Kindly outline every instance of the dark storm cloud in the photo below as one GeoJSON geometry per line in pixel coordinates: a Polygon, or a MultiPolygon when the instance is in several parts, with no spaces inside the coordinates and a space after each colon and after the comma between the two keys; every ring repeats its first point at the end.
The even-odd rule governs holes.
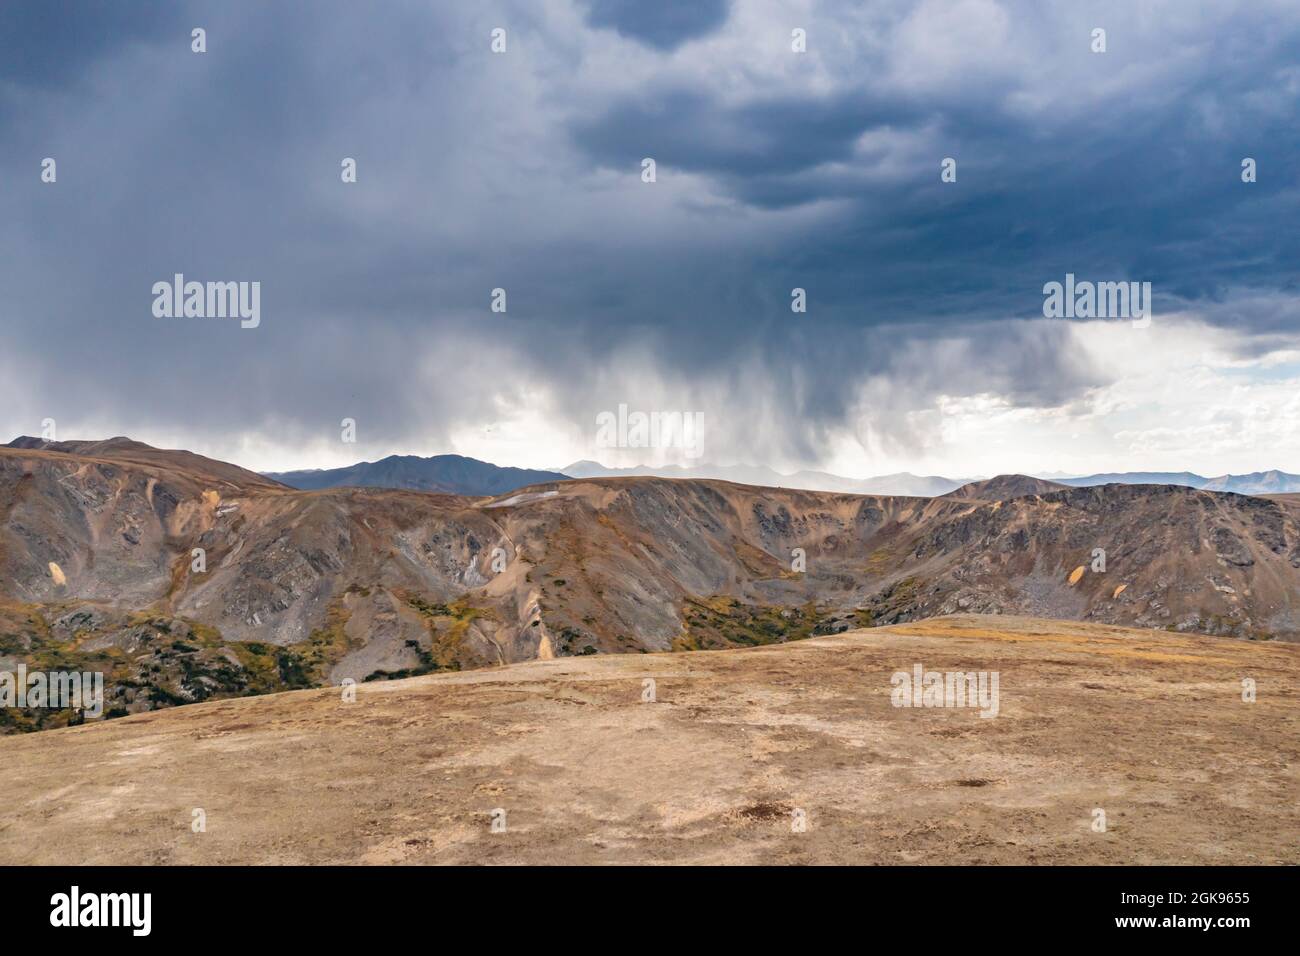
{"type": "Polygon", "coordinates": [[[84,78],[86,70],[97,60],[131,42],[147,43],[159,41],[171,34],[187,36],[183,5],[163,0],[133,0],[127,3],[85,1],[78,3],[13,0],[0,6],[0,46],[4,54],[0,61],[0,83],[36,89],[65,87],[84,78]]]}
{"type": "MultiPolygon", "coordinates": [[[[578,121],[573,138],[597,161],[613,167],[631,168],[647,155],[662,157],[664,162],[689,171],[721,175],[741,189],[750,181],[797,174],[826,163],[850,159],[855,140],[866,130],[887,126],[908,128],[922,121],[924,113],[895,100],[856,92],[824,98],[774,97],[728,109],[713,98],[696,90],[657,90],[651,94],[616,104],[595,121],[578,121]]],[[[748,193],[746,199],[760,198],[748,193]]]]}
{"type": "MultiPolygon", "coordinates": [[[[1107,103],[1096,113],[1018,116],[994,89],[924,97],[861,91],[732,103],[721,95],[658,89],[643,90],[573,124],[573,139],[595,163],[626,169],[646,154],[671,171],[705,175],[739,201],[763,208],[784,208],[824,201],[852,202],[854,211],[831,232],[784,254],[779,268],[792,279],[813,274],[822,305],[883,319],[1033,314],[1041,305],[1041,284],[1072,270],[1082,277],[1130,277],[1153,282],[1167,307],[1196,301],[1212,308],[1235,285],[1296,290],[1300,230],[1277,227],[1300,212],[1296,183],[1300,128],[1295,124],[1300,34],[1294,21],[1265,35],[1261,23],[1243,23],[1240,35],[1208,35],[1202,59],[1174,92],[1139,90],[1137,96],[1107,103]],[[869,152],[849,163],[859,137],[932,127],[935,144],[916,173],[891,184],[861,175],[874,161],[869,152]],[[1259,62],[1225,75],[1221,65],[1252,39],[1259,62]],[[1272,173],[1246,188],[1240,178],[1242,158],[1250,156],[1272,173]],[[938,182],[939,159],[958,158],[958,185],[938,182]],[[1205,107],[1224,112],[1206,125],[1205,107]]],[[[1108,55],[1120,65],[1153,53],[1145,49],[1108,55]]]]}
{"type": "Polygon", "coordinates": [[[588,11],[587,21],[592,27],[613,29],[622,35],[661,50],[672,50],[689,40],[708,34],[719,28],[727,19],[729,0],[695,0],[683,3],[649,3],[638,0],[585,0],[588,11]]]}
{"type": "Polygon", "coordinates": [[[546,387],[560,413],[582,426],[653,379],[688,400],[730,389],[738,413],[771,392],[773,427],[760,435],[723,421],[724,451],[790,454],[814,461],[828,432],[845,424],[865,377],[892,382],[891,412],[923,408],[937,394],[997,393],[1016,405],[1058,405],[1109,379],[1071,354],[1064,328],[1012,321],[1041,314],[1041,284],[1065,275],[1152,281],[1160,308],[1195,306],[1216,320],[1273,337],[1294,330],[1296,276],[1298,17],[1273,10],[1153,30],[1115,6],[1107,9],[1112,51],[1089,59],[1087,22],[1018,4],[1006,47],[974,52],[969,74],[943,75],[955,52],[926,53],[927,29],[907,41],[902,3],[870,31],[851,19],[858,6],[826,4],[807,24],[813,48],[786,76],[789,24],[746,20],[723,4],[599,4],[588,7],[385,3],[382,14],[347,3],[8,4],[0,55],[0,243],[4,348],[23,376],[11,430],[34,431],[41,417],[118,422],[117,431],[155,425],[213,437],[258,432],[294,446],[354,416],[377,452],[429,447],[546,387]],[[209,320],[155,320],[149,287],[178,271],[198,280],[261,280],[263,325],[252,332],[209,320]],[[609,27],[642,42],[636,62],[611,57],[609,27]],[[1242,185],[1239,163],[1247,154],[1259,160],[1260,182],[1242,185]],[[958,183],[939,183],[939,159],[958,158],[958,183]],[[42,157],[58,158],[58,185],[38,181],[42,157]],[[490,54],[489,31],[508,28],[510,52],[490,54]],[[190,53],[190,27],[207,28],[209,53],[190,53]],[[790,289],[807,289],[809,314],[790,314],[790,289]],[[359,183],[340,184],[339,161],[358,159],[359,183]],[[659,161],[659,183],[639,182],[643,156],[659,161]],[[506,287],[509,313],[489,313],[488,294],[506,287]],[[680,43],[720,44],[693,60],[680,43]],[[890,49],[919,42],[895,63],[890,49]]]}

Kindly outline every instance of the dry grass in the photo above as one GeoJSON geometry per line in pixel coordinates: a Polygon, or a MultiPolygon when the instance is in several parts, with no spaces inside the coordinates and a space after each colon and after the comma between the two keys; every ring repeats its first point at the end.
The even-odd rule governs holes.
{"type": "Polygon", "coordinates": [[[1300,863],[1299,647],[1016,618],[956,617],[739,651],[571,658],[359,686],[355,704],[343,703],[337,690],[315,690],[189,706],[103,723],[0,740],[0,863],[943,863],[1300,863]],[[982,720],[974,710],[894,708],[889,676],[917,663],[929,670],[998,670],[1001,714],[982,720]],[[507,813],[506,833],[491,833],[490,813],[499,807],[507,813]],[[1242,702],[1242,678],[1258,682],[1258,702],[1242,702]],[[206,810],[207,832],[191,832],[192,809],[206,810]],[[1107,833],[1091,830],[1094,807],[1107,811],[1107,833]],[[805,812],[807,832],[792,832],[794,811],[805,812]],[[646,678],[655,680],[656,702],[642,702],[646,678]]]}

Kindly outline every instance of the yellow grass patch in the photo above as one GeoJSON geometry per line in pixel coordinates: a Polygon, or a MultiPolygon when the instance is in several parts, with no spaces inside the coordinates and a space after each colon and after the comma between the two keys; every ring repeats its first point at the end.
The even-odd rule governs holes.
{"type": "Polygon", "coordinates": [[[1107,656],[1155,661],[1177,661],[1234,665],[1239,663],[1229,658],[1198,654],[1185,654],[1135,648],[1132,639],[1100,637],[1061,633],[1057,634],[1040,633],[1018,634],[1003,630],[949,625],[937,621],[889,626],[889,632],[928,637],[951,637],[1019,643],[1034,643],[1079,645],[1079,651],[1107,656]]]}

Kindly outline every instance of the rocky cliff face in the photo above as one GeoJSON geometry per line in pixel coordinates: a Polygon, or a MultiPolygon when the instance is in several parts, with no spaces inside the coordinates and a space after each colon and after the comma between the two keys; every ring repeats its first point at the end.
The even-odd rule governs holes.
{"type": "Polygon", "coordinates": [[[1300,506],[1286,498],[1255,498],[1168,486],[1061,487],[999,478],[945,499],[863,496],[749,487],[724,482],[641,478],[557,481],[490,499],[367,488],[298,492],[224,463],[112,441],[63,450],[41,447],[0,449],[0,664],[89,661],[110,672],[115,707],[132,710],[206,697],[558,656],[771,643],[873,623],[891,623],[956,611],[1015,613],[1259,638],[1300,637],[1300,506]]]}

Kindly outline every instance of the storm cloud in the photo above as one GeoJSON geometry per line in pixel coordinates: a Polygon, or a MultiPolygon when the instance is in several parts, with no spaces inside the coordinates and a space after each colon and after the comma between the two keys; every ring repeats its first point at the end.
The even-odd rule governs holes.
{"type": "Polygon", "coordinates": [[[938,401],[990,395],[1011,409],[1068,409],[1121,374],[1095,351],[1080,351],[1068,323],[1042,320],[1042,284],[1065,276],[1152,282],[1157,310],[1232,331],[1243,358],[1297,345],[1300,12],[1291,4],[997,2],[649,4],[551,1],[543,3],[75,3],[9,3],[0,12],[0,383],[0,430],[33,434],[49,416],[67,439],[125,432],[271,468],[340,464],[370,454],[453,451],[466,434],[503,434],[500,463],[557,467],[591,441],[596,413],[619,406],[704,411],[710,459],[819,466],[835,441],[856,440],[896,461],[939,442],[932,415],[938,401]],[[217,319],[153,317],[151,286],[178,273],[200,281],[260,281],[262,322],[254,331],[217,319]],[[337,447],[341,418],[356,418],[361,447],[337,447]],[[791,289],[806,289],[808,312],[791,313],[791,289]],[[191,52],[192,28],[206,29],[207,53],[191,52]],[[1258,182],[1241,182],[1243,157],[1257,161],[1258,182]],[[57,160],[57,183],[41,182],[43,158],[57,160]],[[343,158],[356,159],[357,183],[340,181],[343,158]],[[957,160],[957,182],[939,181],[945,157],[957,160]],[[1095,27],[1106,28],[1107,52],[1090,50],[1095,27]],[[508,311],[490,311],[495,288],[507,290],[508,311]],[[790,49],[793,29],[806,30],[807,53],[790,49]],[[655,159],[656,182],[642,181],[642,159],[655,159]],[[495,28],[505,29],[505,53],[490,49],[495,28]]]}

